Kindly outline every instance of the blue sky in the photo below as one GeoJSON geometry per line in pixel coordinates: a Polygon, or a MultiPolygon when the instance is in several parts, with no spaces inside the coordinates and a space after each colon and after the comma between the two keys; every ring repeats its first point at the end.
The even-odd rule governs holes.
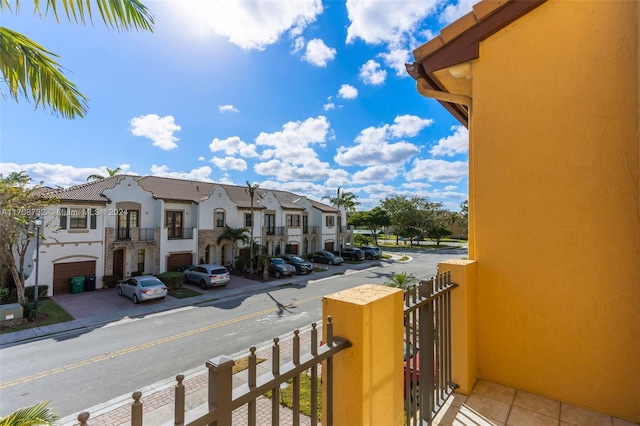
{"type": "Polygon", "coordinates": [[[324,196],[334,196],[338,187],[358,195],[358,210],[368,210],[391,195],[425,196],[455,211],[467,197],[468,177],[467,131],[435,101],[419,96],[413,80],[404,71],[404,62],[413,62],[411,51],[438,33],[440,29],[471,10],[472,1],[362,1],[277,0],[273,1],[156,0],[144,2],[155,17],[155,32],[119,32],[107,29],[99,20],[85,27],[34,16],[31,2],[22,2],[19,14],[2,14],[2,26],[17,30],[59,55],[66,74],[89,99],[89,111],[85,118],[66,120],[23,100],[18,103],[9,98],[1,99],[0,174],[25,170],[36,182],[65,187],[86,182],[88,174],[105,174],[105,168],[121,167],[127,174],[152,175],[243,185],[248,181],[264,188],[287,190],[319,200],[324,196]]]}

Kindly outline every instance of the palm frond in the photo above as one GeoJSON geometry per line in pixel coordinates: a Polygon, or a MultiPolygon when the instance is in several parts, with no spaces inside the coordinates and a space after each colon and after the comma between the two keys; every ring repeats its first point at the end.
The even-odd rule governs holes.
{"type": "Polygon", "coordinates": [[[32,98],[35,102],[36,109],[41,103],[44,107],[50,107],[55,112],[66,118],[83,117],[87,110],[87,98],[80,93],[74,84],[65,77],[60,69],[60,64],[54,59],[55,55],[25,36],[8,28],[0,27],[0,69],[7,85],[9,93],[14,100],[18,101],[21,95],[28,99],[32,98]]]}
{"type": "Polygon", "coordinates": [[[15,411],[6,417],[0,419],[0,426],[26,426],[49,425],[53,425],[60,417],[48,407],[49,401],[44,401],[31,406],[22,408],[15,411]]]}

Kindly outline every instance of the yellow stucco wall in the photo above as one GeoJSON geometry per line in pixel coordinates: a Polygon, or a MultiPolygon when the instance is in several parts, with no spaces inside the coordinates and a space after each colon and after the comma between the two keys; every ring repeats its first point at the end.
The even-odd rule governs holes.
{"type": "Polygon", "coordinates": [[[473,115],[471,126],[470,192],[472,211],[472,258],[477,260],[478,297],[478,369],[479,377],[640,422],[640,244],[638,104],[638,1],[548,1],[481,43],[480,59],[473,63],[473,115]]]}

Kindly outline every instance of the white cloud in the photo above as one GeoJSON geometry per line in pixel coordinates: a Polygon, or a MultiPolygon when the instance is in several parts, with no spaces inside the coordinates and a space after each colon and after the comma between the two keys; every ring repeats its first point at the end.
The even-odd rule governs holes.
{"type": "Polygon", "coordinates": [[[463,126],[454,126],[450,129],[453,130],[455,134],[440,139],[435,146],[431,147],[430,153],[434,156],[452,156],[456,154],[463,154],[468,152],[468,140],[469,142],[468,130],[463,126]]]}
{"type": "Polygon", "coordinates": [[[223,158],[213,157],[210,161],[219,168],[223,170],[234,170],[243,171],[247,170],[247,163],[243,159],[239,159],[234,157],[227,157],[223,158]]]}
{"type": "Polygon", "coordinates": [[[398,137],[408,136],[411,137],[415,136],[424,128],[431,125],[434,121],[431,119],[425,119],[412,115],[403,115],[401,116],[397,116],[394,120],[394,124],[388,127],[389,130],[393,136],[398,137]]]}
{"type": "Polygon", "coordinates": [[[381,53],[379,56],[384,59],[385,64],[396,71],[396,75],[403,77],[408,77],[406,70],[405,64],[411,62],[410,55],[410,50],[397,48],[391,50],[387,53],[381,53]]]}
{"type": "Polygon", "coordinates": [[[307,44],[305,53],[302,58],[302,59],[311,64],[320,67],[326,67],[328,61],[333,60],[337,54],[336,49],[326,46],[322,39],[311,39],[307,44]]]}
{"type": "Polygon", "coordinates": [[[299,36],[304,28],[316,20],[317,16],[323,12],[321,0],[273,1],[229,0],[210,1],[208,14],[210,27],[217,34],[227,38],[230,42],[248,50],[264,50],[267,46],[276,43],[283,33],[287,32],[294,37],[299,36]]]}
{"type": "Polygon", "coordinates": [[[459,182],[468,176],[468,163],[465,161],[460,161],[448,162],[443,160],[427,159],[417,159],[413,161],[411,170],[404,175],[408,180],[417,180],[424,179],[435,182],[459,182]]]}
{"type": "Polygon", "coordinates": [[[310,158],[317,158],[317,154],[311,145],[319,145],[323,148],[327,139],[330,135],[330,125],[325,116],[319,116],[315,118],[309,118],[304,121],[289,122],[283,125],[283,130],[271,133],[261,132],[255,140],[257,144],[273,148],[265,150],[261,158],[266,159],[274,157],[285,162],[289,162],[293,164],[302,164],[310,158]]]}
{"type": "Polygon", "coordinates": [[[336,105],[334,103],[330,102],[331,103],[324,104],[323,107],[324,111],[332,110],[336,108],[336,105]]]}
{"type": "Polygon", "coordinates": [[[348,84],[342,84],[339,90],[338,91],[338,97],[342,98],[343,99],[355,99],[358,95],[358,90],[354,87],[348,84]]]}
{"type": "Polygon", "coordinates": [[[301,37],[296,37],[294,40],[292,52],[290,52],[294,54],[296,53],[303,49],[305,45],[305,38],[300,36],[301,37]]]}
{"type": "Polygon", "coordinates": [[[136,117],[130,120],[130,126],[131,133],[135,136],[140,136],[145,137],[153,141],[152,145],[156,146],[164,150],[169,150],[179,147],[175,142],[180,139],[174,136],[174,132],[181,130],[181,126],[175,124],[173,116],[160,117],[155,114],[149,114],[136,117]]]}
{"type": "Polygon", "coordinates": [[[456,185],[448,185],[444,187],[444,190],[447,191],[452,191],[458,188],[457,187],[456,185]]]}
{"type": "Polygon", "coordinates": [[[263,163],[259,163],[254,166],[254,171],[260,175],[273,176],[279,181],[283,182],[294,181],[313,181],[325,179],[329,179],[336,171],[331,167],[329,163],[321,162],[316,158],[309,158],[302,162],[298,165],[274,159],[263,163]]]}
{"type": "Polygon", "coordinates": [[[219,106],[219,109],[220,113],[229,112],[239,112],[239,110],[237,108],[230,104],[226,104],[228,105],[223,105],[219,106]]]}
{"type": "Polygon", "coordinates": [[[213,152],[218,152],[222,151],[229,156],[238,154],[247,157],[257,157],[256,146],[252,144],[248,144],[243,141],[237,136],[233,136],[225,139],[214,138],[209,145],[209,149],[213,152]]]}
{"type": "Polygon", "coordinates": [[[194,169],[189,172],[173,172],[168,166],[164,165],[160,166],[156,165],[152,165],[150,169],[152,175],[161,177],[165,177],[169,178],[190,180],[205,181],[213,181],[209,177],[212,171],[211,167],[204,166],[194,169]]]}
{"type": "Polygon", "coordinates": [[[478,0],[458,0],[457,4],[451,4],[447,5],[443,11],[439,14],[439,20],[445,24],[449,24],[460,18],[466,14],[472,11],[472,7],[478,0]]]}
{"type": "Polygon", "coordinates": [[[364,64],[360,67],[359,76],[362,81],[367,84],[377,85],[381,84],[385,81],[386,77],[386,70],[380,69],[380,64],[373,60],[369,60],[364,64]]]}
{"type": "Polygon", "coordinates": [[[352,177],[352,182],[357,184],[359,183],[378,182],[393,179],[398,173],[398,167],[389,165],[381,165],[369,167],[365,169],[354,173],[352,177]]]}
{"type": "Polygon", "coordinates": [[[32,179],[31,184],[35,185],[41,182],[46,186],[53,187],[67,187],[82,184],[87,182],[87,177],[93,174],[106,175],[106,167],[113,168],[121,167],[122,171],[121,174],[137,175],[130,170],[130,165],[126,164],[95,167],[77,167],[69,165],[43,163],[39,162],[37,163],[22,164],[10,163],[0,163],[0,173],[6,176],[10,173],[24,171],[32,179]]]}
{"type": "Polygon", "coordinates": [[[350,23],[347,32],[346,43],[352,43],[358,38],[369,44],[389,43],[395,45],[401,43],[404,38],[418,27],[425,17],[434,12],[440,0],[409,1],[400,3],[393,1],[347,0],[346,6],[350,23]]]}
{"type": "Polygon", "coordinates": [[[370,127],[362,130],[355,139],[357,145],[350,147],[339,147],[334,160],[342,166],[362,166],[399,165],[408,160],[419,152],[419,148],[414,144],[404,141],[390,143],[389,140],[406,136],[412,137],[417,135],[422,129],[432,123],[432,119],[425,119],[411,115],[404,115],[395,117],[393,125],[385,124],[379,127],[370,127]]]}

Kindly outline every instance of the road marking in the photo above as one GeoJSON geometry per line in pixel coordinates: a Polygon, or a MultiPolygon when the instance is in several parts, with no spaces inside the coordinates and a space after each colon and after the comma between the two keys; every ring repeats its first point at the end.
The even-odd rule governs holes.
{"type": "Polygon", "coordinates": [[[112,359],[117,357],[177,340],[182,338],[191,336],[218,328],[252,318],[280,311],[283,306],[287,308],[317,300],[325,296],[314,296],[307,298],[298,300],[279,307],[275,307],[205,326],[199,328],[138,345],[120,350],[115,352],[106,353],[96,357],[71,364],[4,383],[0,384],[0,389],[4,389],[54,375],[81,367],[112,359]]]}

